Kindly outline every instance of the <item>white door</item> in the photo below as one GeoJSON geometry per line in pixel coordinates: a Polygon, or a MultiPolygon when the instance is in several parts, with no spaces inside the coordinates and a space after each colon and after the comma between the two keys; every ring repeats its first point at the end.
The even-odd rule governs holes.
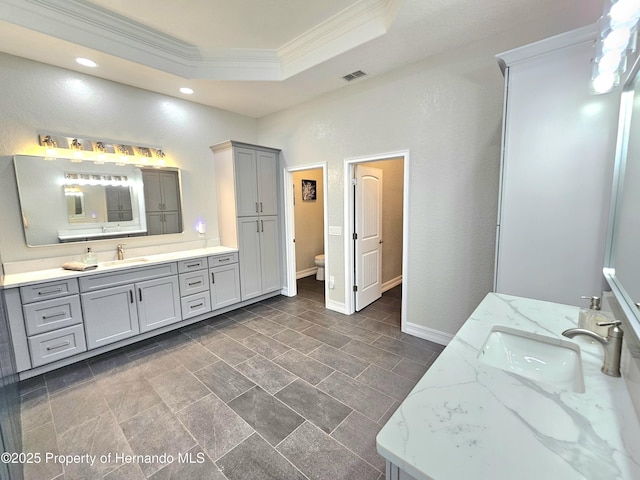
{"type": "Polygon", "coordinates": [[[355,226],[356,230],[355,247],[355,302],[357,312],[381,297],[382,211],[382,170],[357,164],[355,171],[356,178],[355,193],[355,226]]]}

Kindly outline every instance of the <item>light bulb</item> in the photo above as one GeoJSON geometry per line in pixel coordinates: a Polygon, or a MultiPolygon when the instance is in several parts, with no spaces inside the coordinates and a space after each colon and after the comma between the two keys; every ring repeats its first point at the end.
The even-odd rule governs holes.
{"type": "Polygon", "coordinates": [[[606,73],[601,73],[593,80],[592,84],[594,92],[601,94],[606,93],[612,90],[615,84],[615,75],[610,72],[606,73]]]}
{"type": "Polygon", "coordinates": [[[612,22],[618,22],[616,23],[624,22],[629,19],[637,18],[640,13],[640,0],[620,0],[611,6],[609,14],[611,18],[612,22]]]}
{"type": "Polygon", "coordinates": [[[604,40],[602,49],[605,54],[612,51],[617,51],[621,52],[625,50],[627,46],[628,42],[630,38],[630,30],[627,28],[622,28],[620,29],[614,30],[609,33],[604,40]]]}
{"type": "Polygon", "coordinates": [[[601,58],[598,63],[598,73],[614,73],[618,68],[620,64],[621,60],[621,56],[620,52],[616,51],[610,51],[601,58]]]}

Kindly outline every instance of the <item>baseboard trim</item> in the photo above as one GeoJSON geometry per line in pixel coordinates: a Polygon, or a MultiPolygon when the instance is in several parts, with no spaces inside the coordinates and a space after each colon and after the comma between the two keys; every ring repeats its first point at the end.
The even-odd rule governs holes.
{"type": "Polygon", "coordinates": [[[341,313],[347,315],[349,314],[346,309],[346,305],[343,303],[330,300],[327,300],[325,305],[327,309],[341,313]]]}
{"type": "Polygon", "coordinates": [[[317,267],[313,267],[305,270],[303,270],[296,272],[296,279],[304,278],[309,276],[316,275],[317,271],[317,267]]]}
{"type": "Polygon", "coordinates": [[[383,283],[381,287],[381,292],[383,293],[401,284],[402,282],[402,275],[399,276],[384,283],[383,283]]]}
{"type": "Polygon", "coordinates": [[[406,321],[403,332],[445,346],[453,339],[454,335],[412,323],[406,321]]]}

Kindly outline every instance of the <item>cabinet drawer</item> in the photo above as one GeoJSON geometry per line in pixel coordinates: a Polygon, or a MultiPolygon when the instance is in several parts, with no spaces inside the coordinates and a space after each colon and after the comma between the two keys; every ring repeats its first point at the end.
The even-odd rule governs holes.
{"type": "Polygon", "coordinates": [[[198,258],[187,260],[185,260],[178,262],[178,273],[182,273],[200,270],[205,269],[209,266],[207,264],[207,260],[204,256],[203,258],[198,258]]]}
{"type": "Polygon", "coordinates": [[[183,320],[202,314],[207,313],[211,311],[211,307],[210,292],[204,292],[188,296],[181,299],[181,307],[183,320]]]}
{"type": "Polygon", "coordinates": [[[28,339],[32,363],[33,367],[40,366],[54,361],[72,356],[87,350],[82,324],[72,326],[34,336],[28,339]]]}
{"type": "Polygon", "coordinates": [[[177,274],[177,266],[175,262],[162,264],[146,267],[136,268],[101,274],[96,274],[80,278],[80,291],[85,292],[92,291],[155,278],[164,277],[177,274]]]}
{"type": "Polygon", "coordinates": [[[76,278],[70,278],[61,280],[31,285],[20,287],[20,291],[22,302],[26,304],[38,301],[61,297],[78,293],[78,283],[76,278]]]}
{"type": "Polygon", "coordinates": [[[65,297],[28,304],[23,306],[23,310],[27,333],[27,335],[31,336],[47,332],[72,325],[82,323],[82,314],[80,305],[79,294],[65,297]]]}
{"type": "Polygon", "coordinates": [[[238,252],[232,252],[227,254],[221,255],[212,256],[208,258],[208,265],[210,269],[215,267],[233,263],[238,263],[238,252]]]}
{"type": "Polygon", "coordinates": [[[179,276],[180,294],[181,297],[202,292],[209,290],[208,275],[208,270],[202,270],[196,272],[180,274],[179,276]]]}

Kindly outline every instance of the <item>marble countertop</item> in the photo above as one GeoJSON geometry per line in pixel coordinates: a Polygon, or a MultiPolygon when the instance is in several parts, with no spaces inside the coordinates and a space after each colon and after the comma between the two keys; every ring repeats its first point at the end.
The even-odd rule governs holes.
{"type": "Polygon", "coordinates": [[[567,340],[560,332],[576,326],[579,309],[575,307],[498,294],[489,293],[439,357],[378,434],[377,449],[381,455],[418,480],[485,479],[536,479],[640,479],[640,425],[623,379],[606,376],[600,372],[603,356],[602,347],[580,336],[570,340],[580,345],[586,393],[578,393],[540,384],[479,362],[476,357],[492,327],[500,325],[567,340]]]}
{"type": "Polygon", "coordinates": [[[63,278],[69,278],[90,275],[110,271],[119,270],[188,259],[193,258],[204,257],[232,252],[237,252],[237,249],[220,246],[211,247],[187,250],[128,258],[122,261],[117,261],[99,262],[96,269],[85,272],[66,270],[61,267],[50,269],[46,269],[20,273],[16,273],[0,276],[0,287],[7,288],[17,287],[33,283],[57,280],[63,278]]]}

